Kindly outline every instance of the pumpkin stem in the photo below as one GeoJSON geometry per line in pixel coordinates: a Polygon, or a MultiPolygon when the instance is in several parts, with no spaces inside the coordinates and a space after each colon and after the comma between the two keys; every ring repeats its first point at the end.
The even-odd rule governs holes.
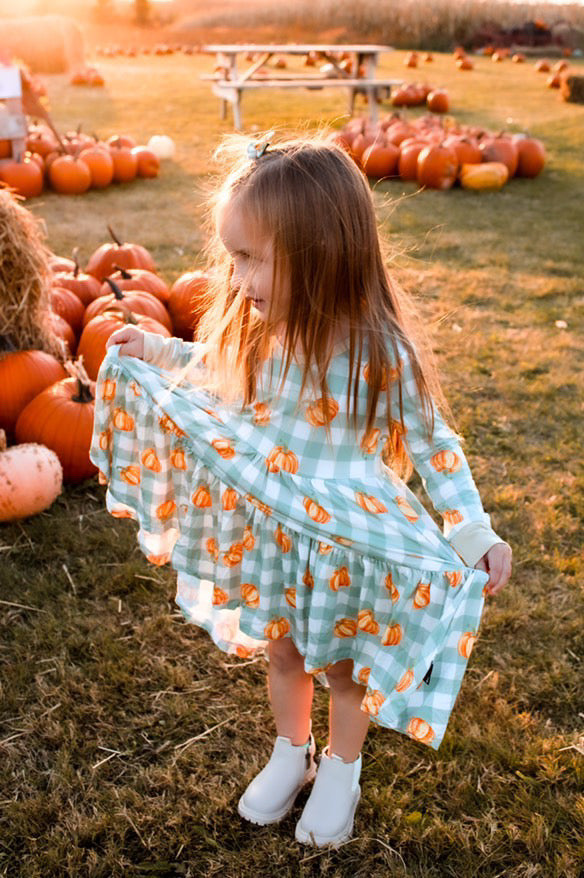
{"type": "Polygon", "coordinates": [[[6,434],[4,430],[5,429],[0,429],[0,453],[6,451],[7,444],[6,441],[6,434]]]}
{"type": "Polygon", "coordinates": [[[74,277],[77,278],[80,270],[79,259],[78,261],[79,248],[75,247],[72,252],[72,254],[75,266],[74,269],[74,277]]]}
{"type": "Polygon", "coordinates": [[[64,367],[71,377],[76,378],[78,383],[76,395],[72,397],[72,401],[82,403],[94,402],[94,397],[91,391],[91,386],[89,377],[83,365],[83,355],[81,355],[77,361],[73,362],[69,360],[64,363],[64,367]]]}
{"type": "Polygon", "coordinates": [[[110,277],[106,277],[102,280],[108,284],[114,293],[116,300],[123,301],[125,297],[122,291],[118,285],[110,277]]]}
{"type": "Polygon", "coordinates": [[[122,246],[122,242],[112,229],[111,225],[108,224],[107,227],[109,233],[113,240],[118,246],[122,246]]]}
{"type": "Polygon", "coordinates": [[[123,267],[116,264],[113,265],[114,269],[119,272],[124,280],[131,280],[132,278],[132,274],[127,270],[123,267]]]}

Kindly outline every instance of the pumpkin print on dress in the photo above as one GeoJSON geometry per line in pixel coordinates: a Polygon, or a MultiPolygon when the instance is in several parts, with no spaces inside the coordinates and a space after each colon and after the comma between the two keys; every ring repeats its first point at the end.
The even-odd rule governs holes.
{"type": "Polygon", "coordinates": [[[339,537],[334,537],[335,541],[339,544],[346,547],[350,547],[354,544],[352,540],[347,538],[339,537]]]}
{"type": "Polygon", "coordinates": [[[219,548],[216,539],[211,537],[206,540],[205,546],[208,553],[217,561],[219,556],[219,548]]]}
{"type": "Polygon", "coordinates": [[[108,479],[106,475],[100,470],[98,470],[98,483],[101,485],[107,485],[108,483],[108,479]]]}
{"type": "Polygon", "coordinates": [[[230,459],[234,457],[236,453],[228,439],[216,438],[211,441],[212,446],[223,459],[230,459]]]}
{"type": "Polygon", "coordinates": [[[434,739],[435,735],[434,731],[428,722],[418,717],[412,717],[408,723],[407,730],[406,730],[409,735],[422,743],[429,744],[434,739]]]}
{"type": "Polygon", "coordinates": [[[208,508],[212,506],[212,500],[209,488],[207,486],[201,485],[197,489],[192,496],[193,505],[199,508],[208,508]]]}
{"type": "Polygon", "coordinates": [[[246,605],[251,608],[258,608],[260,603],[260,598],[258,589],[253,583],[241,583],[241,592],[242,598],[246,605]]]}
{"type": "Polygon", "coordinates": [[[116,408],[113,413],[113,424],[116,429],[127,432],[131,432],[134,428],[134,420],[132,416],[122,408],[116,408]]]}
{"type": "Polygon", "coordinates": [[[162,466],[154,448],[147,448],[142,453],[141,458],[141,462],[143,466],[152,471],[158,473],[162,471],[162,466]]]}
{"type": "Polygon", "coordinates": [[[235,647],[235,653],[239,658],[246,659],[253,657],[254,651],[250,648],[240,644],[235,647]]]}
{"type": "Polygon", "coordinates": [[[391,599],[394,604],[399,600],[400,595],[398,590],[393,582],[393,577],[390,571],[385,578],[385,587],[388,591],[391,599]]]}
{"type": "Polygon", "coordinates": [[[446,522],[452,526],[460,523],[463,521],[463,517],[461,513],[455,509],[450,510],[445,510],[441,513],[444,520],[446,522]]]}
{"type": "Polygon", "coordinates": [[[271,516],[272,512],[271,507],[265,504],[250,494],[246,495],[246,499],[267,516],[271,516]]]}
{"type": "Polygon", "coordinates": [[[347,618],[341,618],[335,623],[334,630],[334,636],[342,638],[347,638],[356,636],[357,630],[357,622],[355,619],[347,618]]]}
{"type": "Polygon", "coordinates": [[[153,564],[159,566],[163,566],[170,562],[170,553],[169,552],[157,555],[151,554],[146,556],[148,561],[153,564]]]}
{"type": "MultiPolygon", "coordinates": [[[[370,364],[368,361],[363,368],[363,378],[367,384],[371,384],[371,369],[370,364]]],[[[387,372],[385,367],[382,367],[382,378],[379,390],[382,392],[387,390],[387,372]]],[[[400,371],[394,367],[390,367],[389,377],[391,382],[395,381],[398,377],[400,371]]]]}
{"type": "Polygon", "coordinates": [[[186,436],[186,433],[178,427],[174,421],[169,416],[165,414],[159,418],[158,422],[160,427],[165,433],[172,434],[180,438],[186,436]]]}
{"type": "Polygon", "coordinates": [[[222,498],[222,506],[225,511],[231,511],[235,509],[237,504],[238,498],[238,493],[233,489],[229,488],[224,491],[222,498]]]}
{"type": "Polygon", "coordinates": [[[285,636],[290,631],[290,625],[287,619],[283,617],[277,617],[279,618],[274,618],[268,622],[264,628],[264,634],[268,640],[278,640],[285,636]]]}
{"type": "Polygon", "coordinates": [[[358,612],[358,628],[361,630],[373,635],[379,635],[379,623],[375,620],[373,610],[365,608],[358,612]]]}
{"type": "Polygon", "coordinates": [[[228,550],[223,556],[223,564],[228,567],[234,567],[241,563],[243,556],[243,542],[237,542],[232,544],[228,550]]]}
{"type": "Polygon", "coordinates": [[[105,431],[102,431],[99,435],[99,448],[104,451],[111,450],[112,446],[112,440],[113,436],[112,429],[108,427],[105,431]]]}
{"type": "Polygon", "coordinates": [[[385,700],[385,698],[380,690],[368,690],[361,703],[363,709],[372,716],[377,716],[385,700]]]}
{"type": "Polygon", "coordinates": [[[366,454],[376,454],[378,443],[381,432],[380,428],[372,428],[369,432],[364,435],[360,443],[360,447],[366,454]]]}
{"type": "Polygon", "coordinates": [[[156,509],[156,516],[159,520],[164,521],[171,517],[175,513],[176,509],[176,504],[174,500],[169,500],[159,505],[156,509]]]}
{"type": "Polygon", "coordinates": [[[461,468],[462,464],[460,457],[454,452],[449,450],[442,450],[433,455],[431,459],[431,464],[437,472],[443,472],[449,474],[457,473],[461,468]]]}
{"type": "Polygon", "coordinates": [[[296,590],[293,586],[285,589],[285,598],[287,602],[292,608],[296,608],[296,590]]]}
{"type": "Polygon", "coordinates": [[[116,389],[116,382],[108,378],[103,385],[101,397],[102,400],[107,401],[111,400],[115,397],[116,389]]]}
{"type": "Polygon", "coordinates": [[[476,634],[472,632],[465,632],[460,638],[458,642],[458,652],[460,656],[466,659],[470,658],[471,653],[475,642],[477,638],[476,634]]]}
{"type": "Polygon", "coordinates": [[[337,415],[339,410],[339,405],[334,399],[329,398],[325,404],[324,399],[320,398],[313,403],[307,406],[305,413],[306,419],[308,423],[315,427],[322,427],[332,422],[337,415]]]}
{"type": "Polygon", "coordinates": [[[406,498],[399,496],[395,498],[396,504],[407,520],[413,523],[418,520],[419,517],[406,498]]]}
{"type": "Polygon", "coordinates": [[[368,683],[371,671],[371,667],[364,667],[359,670],[358,675],[357,674],[359,683],[366,686],[368,683]]]}
{"type": "Polygon", "coordinates": [[[180,449],[173,449],[170,453],[169,459],[172,467],[176,469],[186,471],[187,469],[187,463],[185,454],[184,450],[180,449]]]}
{"type": "Polygon", "coordinates": [[[331,553],[333,549],[333,546],[320,541],[318,544],[318,553],[321,555],[327,555],[331,553]]]}
{"type": "Polygon", "coordinates": [[[397,645],[401,642],[403,634],[402,626],[398,623],[394,623],[393,625],[388,625],[386,628],[381,641],[382,645],[387,646],[392,646],[397,645]]]}
{"type": "Polygon", "coordinates": [[[268,406],[262,402],[257,402],[253,405],[254,413],[254,423],[258,426],[267,426],[270,422],[271,412],[268,406]]]}
{"type": "Polygon", "coordinates": [[[414,678],[414,674],[413,669],[408,669],[403,675],[396,685],[395,687],[396,691],[401,693],[407,689],[412,683],[414,678]]]}
{"type": "Polygon", "coordinates": [[[351,580],[347,567],[344,566],[334,571],[329,580],[329,584],[330,588],[333,592],[337,592],[341,588],[350,586],[351,580]]]}
{"type": "Polygon", "coordinates": [[[310,497],[305,497],[303,504],[306,511],[310,518],[311,518],[318,523],[327,523],[332,518],[326,510],[310,497]]]}
{"type": "Polygon", "coordinates": [[[256,541],[254,536],[250,525],[247,525],[244,530],[243,541],[243,546],[245,550],[249,551],[253,549],[256,541]]]}
{"type": "Polygon", "coordinates": [[[135,381],[131,381],[129,385],[135,397],[141,397],[142,395],[140,387],[137,385],[135,381]]]}
{"type": "Polygon", "coordinates": [[[356,501],[361,508],[366,511],[375,514],[380,514],[387,513],[387,507],[377,498],[372,495],[367,495],[362,492],[355,492],[355,497],[356,501]]]}
{"type": "Polygon", "coordinates": [[[129,485],[136,486],[140,483],[140,470],[139,466],[135,465],[130,465],[120,470],[120,478],[129,485]]]}
{"type": "Polygon", "coordinates": [[[122,508],[115,508],[111,510],[112,516],[118,518],[131,519],[135,519],[135,514],[129,510],[122,508]]]}
{"type": "Polygon", "coordinates": [[[215,585],[213,589],[213,593],[212,602],[213,606],[219,606],[227,603],[229,599],[226,591],[215,585]]]}
{"type": "Polygon", "coordinates": [[[308,588],[312,589],[314,586],[314,579],[312,573],[308,570],[306,570],[303,576],[302,583],[308,588]]]}
{"type": "Polygon", "coordinates": [[[419,582],[414,593],[413,604],[414,609],[422,609],[429,605],[430,601],[430,583],[426,584],[422,582],[419,582]]]}
{"type": "Polygon", "coordinates": [[[298,471],[298,460],[294,452],[289,451],[282,446],[275,446],[266,458],[266,465],[269,472],[277,473],[281,470],[289,473],[294,474],[298,471]]]}
{"type": "Polygon", "coordinates": [[[463,579],[463,571],[455,571],[453,572],[446,572],[444,575],[448,582],[451,587],[456,587],[460,585],[463,579]]]}
{"type": "Polygon", "coordinates": [[[293,543],[291,537],[284,533],[281,528],[280,524],[278,524],[275,532],[274,533],[274,538],[276,543],[280,548],[283,554],[289,552],[292,548],[293,543]]]}

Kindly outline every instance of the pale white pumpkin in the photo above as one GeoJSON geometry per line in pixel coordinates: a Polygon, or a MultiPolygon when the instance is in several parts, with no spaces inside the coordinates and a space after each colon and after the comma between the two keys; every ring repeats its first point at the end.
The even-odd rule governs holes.
{"type": "Polygon", "coordinates": [[[175,144],[172,138],[166,135],[153,135],[149,140],[147,146],[159,159],[170,159],[174,157],[176,149],[175,144]]]}
{"type": "Polygon", "coordinates": [[[28,443],[13,446],[7,449],[5,432],[0,429],[0,522],[6,522],[29,517],[47,509],[61,493],[63,476],[62,466],[55,452],[43,445],[28,443]]]}

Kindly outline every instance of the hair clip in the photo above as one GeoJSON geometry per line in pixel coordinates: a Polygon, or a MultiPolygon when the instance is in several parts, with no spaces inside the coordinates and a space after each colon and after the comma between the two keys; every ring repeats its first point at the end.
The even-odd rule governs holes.
{"type": "Polygon", "coordinates": [[[274,134],[274,130],[267,133],[267,139],[263,142],[259,144],[255,143],[249,143],[247,147],[247,154],[250,159],[256,160],[262,157],[266,152],[274,134]]]}

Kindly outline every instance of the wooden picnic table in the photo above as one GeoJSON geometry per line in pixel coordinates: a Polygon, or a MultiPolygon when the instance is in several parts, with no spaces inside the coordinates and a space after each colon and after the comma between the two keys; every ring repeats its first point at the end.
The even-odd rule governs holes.
{"type": "Polygon", "coordinates": [[[201,78],[211,80],[213,92],[221,99],[221,119],[226,117],[227,102],[233,106],[234,124],[237,129],[242,128],[241,98],[244,91],[265,88],[302,88],[314,89],[342,87],[349,91],[349,110],[352,114],[356,94],[361,93],[368,97],[370,115],[374,121],[377,116],[377,99],[381,89],[388,90],[394,85],[400,84],[401,80],[375,78],[380,54],[393,51],[391,46],[363,44],[250,44],[213,44],[202,46],[200,52],[216,55],[215,71],[211,74],[203,74],[201,78]],[[288,73],[273,69],[266,73],[259,72],[274,55],[310,56],[331,65],[330,73],[288,73]],[[349,55],[352,62],[352,71],[348,71],[343,67],[339,58],[341,54],[349,55]],[[241,71],[241,61],[242,56],[248,60],[248,67],[241,71]]]}

